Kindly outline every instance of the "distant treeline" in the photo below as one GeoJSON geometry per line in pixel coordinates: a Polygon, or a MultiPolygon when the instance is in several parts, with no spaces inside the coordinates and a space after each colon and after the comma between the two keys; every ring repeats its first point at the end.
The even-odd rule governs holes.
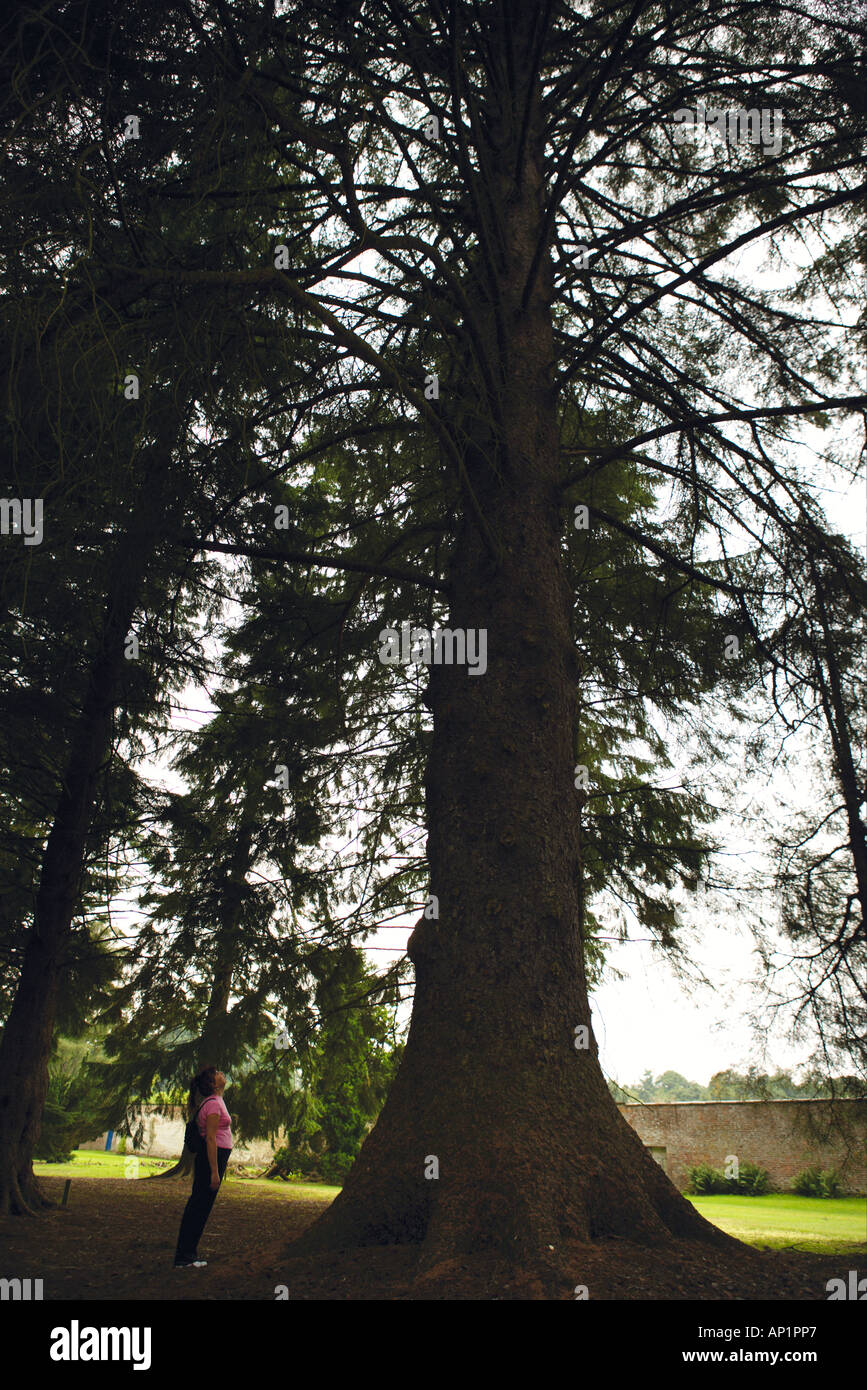
{"type": "Polygon", "coordinates": [[[770,1075],[751,1067],[745,1074],[729,1069],[714,1074],[706,1086],[686,1078],[675,1070],[669,1070],[655,1077],[648,1069],[638,1082],[623,1087],[609,1078],[609,1087],[617,1102],[639,1101],[646,1102],[758,1099],[775,1099],[864,1098],[864,1082],[855,1076],[827,1076],[816,1070],[808,1070],[801,1081],[795,1081],[789,1071],[779,1070],[770,1075]]]}

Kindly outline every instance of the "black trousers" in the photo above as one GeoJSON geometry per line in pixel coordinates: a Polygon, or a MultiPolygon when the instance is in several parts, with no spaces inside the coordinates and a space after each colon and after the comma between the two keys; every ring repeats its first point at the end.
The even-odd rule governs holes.
{"type": "MultiPolygon", "coordinates": [[[[186,1205],[181,1221],[174,1264],[191,1262],[196,1259],[198,1243],[218,1193],[210,1188],[211,1177],[209,1160],[206,1152],[197,1152],[195,1159],[192,1193],[186,1205]]],[[[221,1183],[231,1153],[231,1149],[217,1147],[217,1164],[221,1183]]]]}

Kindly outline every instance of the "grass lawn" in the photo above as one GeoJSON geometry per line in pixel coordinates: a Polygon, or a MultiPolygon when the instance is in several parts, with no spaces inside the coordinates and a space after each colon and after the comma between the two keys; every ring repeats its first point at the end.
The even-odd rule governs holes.
{"type": "MultiPolygon", "coordinates": [[[[738,1196],[688,1196],[688,1200],[709,1220],[745,1243],[762,1248],[800,1250],[817,1254],[841,1254],[864,1260],[867,1255],[867,1201],[862,1198],[816,1199],[783,1193],[754,1198],[738,1196]]],[[[33,1163],[36,1175],[60,1178],[125,1178],[128,1156],[112,1152],[76,1150],[71,1161],[65,1164],[33,1163]]],[[[240,1194],[259,1195],[278,1200],[333,1200],[340,1189],[336,1186],[298,1181],[285,1182],[244,1177],[229,1170],[229,1187],[240,1194]]],[[[168,1169],[172,1161],[138,1158],[137,1176],[141,1178],[168,1169]]]]}
{"type": "MultiPolygon", "coordinates": [[[[71,1161],[67,1163],[34,1162],[34,1171],[37,1176],[68,1178],[114,1178],[122,1180],[127,1177],[126,1164],[131,1156],[114,1152],[75,1150],[71,1161]]],[[[339,1187],[309,1182],[254,1179],[243,1177],[230,1169],[226,1179],[232,1187],[279,1198],[333,1200],[339,1191],[339,1187]]],[[[137,1171],[129,1177],[147,1178],[150,1174],[166,1170],[173,1165],[174,1160],[157,1160],[139,1157],[137,1171]]]]}
{"type": "Polygon", "coordinates": [[[708,1220],[745,1243],[761,1248],[801,1250],[819,1254],[842,1254],[863,1259],[867,1251],[867,1201],[859,1197],[820,1199],[783,1193],[757,1197],[747,1197],[734,1195],[692,1196],[687,1197],[708,1220]]]}

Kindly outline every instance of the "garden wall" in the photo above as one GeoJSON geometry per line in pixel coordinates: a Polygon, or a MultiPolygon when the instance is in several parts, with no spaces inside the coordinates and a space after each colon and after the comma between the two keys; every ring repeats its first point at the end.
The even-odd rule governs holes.
{"type": "Polygon", "coordinates": [[[686,1168],[702,1161],[723,1170],[729,1156],[736,1155],[740,1163],[753,1162],[767,1169],[778,1189],[789,1189],[794,1176],[809,1166],[836,1170],[840,1174],[845,1192],[863,1194],[867,1188],[867,1101],[781,1100],[709,1101],[621,1104],[618,1108],[676,1185],[683,1191],[688,1183],[686,1168]]]}
{"type": "MultiPolygon", "coordinates": [[[[128,1139],[125,1152],[142,1156],[161,1158],[176,1158],[180,1156],[183,1146],[185,1120],[181,1107],[173,1107],[170,1114],[160,1115],[155,1106],[147,1105],[142,1107],[144,1121],[144,1134],[141,1147],[134,1149],[128,1139]]],[[[272,1144],[264,1140],[256,1140],[243,1144],[236,1144],[232,1152],[232,1161],[237,1162],[263,1165],[271,1160],[275,1149],[272,1144]]],[[[108,1134],[104,1133],[99,1139],[80,1144],[82,1150],[105,1150],[108,1134]]],[[[111,1151],[118,1152],[121,1142],[116,1132],[112,1136],[111,1151]]]]}

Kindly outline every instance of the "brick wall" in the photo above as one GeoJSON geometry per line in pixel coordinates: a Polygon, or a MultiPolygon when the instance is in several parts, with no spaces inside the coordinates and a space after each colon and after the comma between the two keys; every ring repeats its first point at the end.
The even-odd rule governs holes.
{"type": "Polygon", "coordinates": [[[618,1108],[681,1191],[687,1187],[686,1167],[703,1161],[723,1170],[728,1155],[736,1155],[740,1163],[751,1161],[767,1169],[778,1188],[790,1188],[792,1177],[809,1166],[838,1170],[846,1192],[863,1194],[867,1188],[867,1101],[763,1100],[706,1102],[677,1102],[653,1104],[621,1104],[618,1108]]]}

